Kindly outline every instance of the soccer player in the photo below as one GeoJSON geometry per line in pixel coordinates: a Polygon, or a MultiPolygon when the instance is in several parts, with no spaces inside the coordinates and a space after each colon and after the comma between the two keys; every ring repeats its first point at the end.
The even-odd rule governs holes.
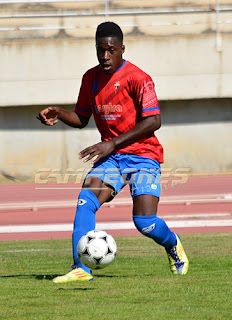
{"type": "Polygon", "coordinates": [[[59,283],[74,281],[88,281],[94,279],[91,270],[82,264],[77,255],[77,244],[81,237],[89,231],[95,229],[95,214],[102,204],[111,200],[125,185],[129,183],[133,204],[133,220],[136,227],[143,235],[152,239],[158,244],[164,247],[168,256],[171,271],[175,274],[185,275],[188,270],[189,262],[181,243],[179,236],[172,232],[163,220],[157,216],[157,210],[160,194],[160,165],[163,161],[163,149],[154,133],[161,125],[160,110],[155,91],[153,82],[150,76],[128,61],[122,59],[125,48],[123,41],[123,34],[119,26],[112,22],[104,22],[97,27],[96,34],[96,50],[99,64],[88,71],[84,74],[75,110],[67,111],[57,107],[48,107],[41,111],[37,117],[44,125],[52,126],[60,120],[69,126],[82,129],[88,124],[89,119],[93,113],[96,125],[101,135],[101,142],[86,148],[79,153],[79,158],[86,162],[91,160],[93,164],[92,170],[88,173],[79,196],[75,219],[72,239],[73,243],[73,269],[64,275],[54,278],[52,282],[59,283]]]}

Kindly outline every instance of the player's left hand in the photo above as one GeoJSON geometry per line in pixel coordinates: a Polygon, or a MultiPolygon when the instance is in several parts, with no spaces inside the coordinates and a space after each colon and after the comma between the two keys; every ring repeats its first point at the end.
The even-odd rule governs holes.
{"type": "Polygon", "coordinates": [[[97,156],[97,158],[91,163],[93,164],[95,163],[102,158],[110,154],[115,148],[115,143],[111,140],[107,141],[106,141],[98,143],[83,150],[79,153],[79,159],[85,158],[83,162],[87,162],[90,160],[94,157],[97,156]],[[86,158],[84,157],[88,157],[86,158]]]}

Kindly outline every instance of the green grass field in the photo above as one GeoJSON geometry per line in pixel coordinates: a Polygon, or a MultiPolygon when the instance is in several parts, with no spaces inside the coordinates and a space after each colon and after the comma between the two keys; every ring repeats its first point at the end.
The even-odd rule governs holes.
{"type": "Polygon", "coordinates": [[[163,248],[158,246],[151,240],[144,237],[131,237],[115,238],[118,246],[118,251],[115,261],[105,269],[94,271],[94,281],[83,283],[52,284],[51,278],[64,273],[70,269],[69,265],[72,261],[71,240],[65,240],[21,241],[1,242],[0,247],[1,256],[0,261],[0,319],[29,320],[38,319],[55,320],[64,319],[87,320],[96,319],[117,320],[184,319],[205,319],[209,320],[220,319],[232,319],[231,297],[232,285],[232,261],[231,254],[232,234],[228,233],[222,234],[183,235],[182,239],[190,260],[190,266],[189,273],[185,276],[175,276],[170,272],[166,255],[163,248]]]}

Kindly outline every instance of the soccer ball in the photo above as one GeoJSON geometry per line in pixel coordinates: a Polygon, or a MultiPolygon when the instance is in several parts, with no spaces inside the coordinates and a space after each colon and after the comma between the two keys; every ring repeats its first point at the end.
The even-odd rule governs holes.
{"type": "Polygon", "coordinates": [[[81,262],[86,266],[92,269],[101,269],[107,267],[111,263],[112,263],[115,257],[117,250],[117,246],[115,241],[113,237],[109,234],[104,231],[96,230],[92,230],[85,234],[79,241],[77,246],[77,250],[78,256],[81,262]]]}

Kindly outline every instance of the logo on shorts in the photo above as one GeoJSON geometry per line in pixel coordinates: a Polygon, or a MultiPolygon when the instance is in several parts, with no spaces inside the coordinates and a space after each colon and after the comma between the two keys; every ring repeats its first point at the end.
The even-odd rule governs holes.
{"type": "Polygon", "coordinates": [[[87,201],[83,199],[79,199],[78,201],[78,205],[81,206],[85,204],[86,202],[87,204],[87,201]]]}
{"type": "Polygon", "coordinates": [[[151,187],[154,191],[155,190],[157,189],[157,185],[156,184],[152,184],[151,187]]]}
{"type": "Polygon", "coordinates": [[[144,234],[148,234],[149,233],[153,230],[154,230],[155,226],[155,223],[153,224],[148,227],[142,229],[142,233],[144,234]]]}

